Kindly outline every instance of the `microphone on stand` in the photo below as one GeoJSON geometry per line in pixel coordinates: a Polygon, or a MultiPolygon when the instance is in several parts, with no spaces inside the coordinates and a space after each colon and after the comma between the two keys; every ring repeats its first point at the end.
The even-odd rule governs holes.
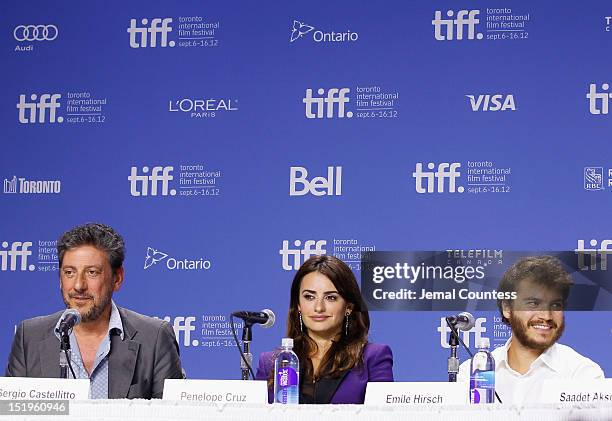
{"type": "Polygon", "coordinates": [[[73,378],[76,378],[70,362],[71,355],[70,342],[70,334],[73,328],[81,322],[81,314],[75,309],[66,309],[61,316],[58,331],[60,334],[60,354],[59,358],[60,372],[60,378],[69,378],[68,369],[72,374],[73,378]]]}
{"type": "Polygon", "coordinates": [[[456,382],[459,369],[459,360],[457,356],[457,347],[459,343],[458,330],[464,331],[468,331],[474,327],[475,321],[473,315],[467,312],[462,312],[457,315],[449,316],[445,318],[446,322],[451,330],[449,340],[450,352],[450,356],[448,359],[448,382],[456,382]]]}
{"type": "Polygon", "coordinates": [[[249,380],[249,373],[253,378],[255,377],[252,368],[252,363],[253,357],[250,351],[250,344],[252,340],[252,324],[260,324],[265,328],[273,327],[275,320],[275,315],[273,311],[268,309],[265,309],[259,312],[245,311],[236,311],[232,313],[230,318],[233,336],[237,347],[241,357],[241,376],[242,380],[249,380]],[[244,322],[242,338],[244,349],[241,350],[235,330],[233,321],[233,317],[241,318],[244,322]]]}
{"type": "Polygon", "coordinates": [[[263,328],[269,328],[273,326],[275,322],[275,315],[271,309],[265,309],[260,312],[244,311],[236,311],[231,314],[234,316],[243,319],[245,323],[254,324],[261,324],[263,328]]]}

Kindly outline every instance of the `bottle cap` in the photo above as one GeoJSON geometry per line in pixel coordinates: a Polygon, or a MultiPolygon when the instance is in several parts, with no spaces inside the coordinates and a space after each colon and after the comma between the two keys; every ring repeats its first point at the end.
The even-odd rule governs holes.
{"type": "Polygon", "coordinates": [[[293,339],[291,338],[283,338],[282,341],[282,347],[294,348],[293,347],[293,339]]]}
{"type": "Polygon", "coordinates": [[[487,348],[487,349],[490,348],[490,339],[487,337],[481,337],[479,343],[478,341],[477,347],[478,349],[487,348]]]}

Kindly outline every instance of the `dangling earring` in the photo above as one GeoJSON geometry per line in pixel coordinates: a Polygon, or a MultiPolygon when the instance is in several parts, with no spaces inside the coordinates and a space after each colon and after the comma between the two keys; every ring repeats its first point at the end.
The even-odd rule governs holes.
{"type": "Polygon", "coordinates": [[[348,336],[349,322],[350,313],[348,311],[345,316],[345,336],[348,336]]]}
{"type": "Polygon", "coordinates": [[[303,333],[304,329],[303,331],[303,324],[301,312],[298,312],[299,316],[300,327],[300,331],[303,333]]]}

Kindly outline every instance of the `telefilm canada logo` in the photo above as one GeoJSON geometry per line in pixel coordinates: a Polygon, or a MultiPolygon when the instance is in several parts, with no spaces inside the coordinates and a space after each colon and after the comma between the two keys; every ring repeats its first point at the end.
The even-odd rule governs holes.
{"type": "Polygon", "coordinates": [[[356,42],[359,38],[359,34],[350,30],[336,31],[326,31],[320,30],[300,20],[293,20],[291,28],[290,43],[293,43],[298,40],[303,39],[309,39],[317,43],[351,43],[356,42]]]}
{"type": "Polygon", "coordinates": [[[151,247],[147,247],[144,263],[144,270],[147,270],[155,266],[159,263],[167,269],[170,270],[208,270],[211,268],[212,264],[210,260],[203,258],[192,259],[175,257],[158,249],[151,247]]]}
{"type": "Polygon", "coordinates": [[[4,178],[3,193],[8,194],[59,194],[61,191],[61,180],[31,180],[21,177],[14,176],[11,178],[4,178]]]}
{"type": "Polygon", "coordinates": [[[220,22],[204,18],[203,16],[179,16],[181,17],[132,18],[127,29],[130,48],[134,49],[151,48],[168,48],[181,47],[185,48],[196,47],[215,47],[219,46],[218,31],[220,27],[220,22]]]}
{"type": "Polygon", "coordinates": [[[13,38],[18,43],[15,47],[14,51],[19,52],[30,52],[34,51],[36,47],[56,40],[59,34],[59,30],[57,26],[53,24],[23,24],[16,26],[13,30],[13,38]]]}

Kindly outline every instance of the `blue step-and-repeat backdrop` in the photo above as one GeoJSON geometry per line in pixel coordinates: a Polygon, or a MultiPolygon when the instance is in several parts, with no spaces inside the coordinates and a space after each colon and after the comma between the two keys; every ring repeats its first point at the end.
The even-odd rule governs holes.
{"type": "MultiPolygon", "coordinates": [[[[126,282],[115,298],[118,305],[167,320],[174,326],[189,378],[240,378],[239,357],[232,344],[228,315],[232,310],[272,308],[278,323],[270,330],[254,328],[254,355],[276,347],[284,333],[290,283],[297,267],[310,255],[328,253],[347,261],[359,277],[361,252],[392,250],[451,250],[480,258],[491,250],[606,250],[612,243],[612,117],[609,104],[612,97],[612,6],[605,0],[576,5],[549,1],[433,1],[356,2],[144,1],[123,2],[35,1],[6,3],[1,15],[0,122],[2,127],[0,257],[0,353],[5,362],[17,322],[62,308],[55,246],[60,233],[78,224],[95,220],[115,227],[127,241],[126,282]]],[[[446,380],[447,330],[441,320],[445,313],[421,311],[372,311],[371,341],[390,344],[394,352],[394,372],[397,380],[446,380]]],[[[612,312],[586,311],[566,313],[566,331],[561,341],[599,363],[609,377],[612,372],[612,312]]],[[[479,337],[489,337],[495,347],[505,342],[509,334],[495,311],[478,312],[476,326],[463,337],[471,347],[479,337]]]]}

